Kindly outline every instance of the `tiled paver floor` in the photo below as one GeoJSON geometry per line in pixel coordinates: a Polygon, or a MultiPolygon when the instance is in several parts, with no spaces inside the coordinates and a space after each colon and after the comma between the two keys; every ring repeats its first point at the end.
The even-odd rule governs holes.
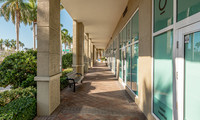
{"type": "Polygon", "coordinates": [[[41,120],[146,120],[146,118],[142,112],[140,111],[138,107],[125,91],[121,89],[120,85],[111,72],[103,63],[98,63],[93,69],[89,69],[89,71],[86,75],[84,79],[82,84],[76,86],[76,91],[75,93],[69,88],[64,89],[61,93],[61,103],[57,109],[55,110],[51,116],[37,117],[34,119],[41,120]]]}

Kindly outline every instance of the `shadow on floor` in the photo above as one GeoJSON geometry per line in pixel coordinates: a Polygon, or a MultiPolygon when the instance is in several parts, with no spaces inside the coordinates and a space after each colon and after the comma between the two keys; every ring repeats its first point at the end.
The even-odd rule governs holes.
{"type": "Polygon", "coordinates": [[[115,77],[108,69],[105,65],[101,64],[97,64],[94,68],[90,69],[89,70],[84,79],[82,84],[76,86],[76,93],[72,92],[72,89],[67,88],[62,91],[61,94],[61,103],[57,109],[50,116],[36,117],[35,119],[39,120],[41,119],[48,120],[46,119],[59,120],[146,120],[146,118],[132,99],[128,96],[126,92],[120,88],[118,81],[115,77]]]}

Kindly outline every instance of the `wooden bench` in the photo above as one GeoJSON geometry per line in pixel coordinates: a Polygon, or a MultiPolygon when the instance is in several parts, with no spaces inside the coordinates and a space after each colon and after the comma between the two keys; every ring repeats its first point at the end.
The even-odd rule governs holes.
{"type": "Polygon", "coordinates": [[[82,83],[83,77],[81,73],[72,72],[66,75],[66,79],[69,83],[69,85],[70,89],[73,84],[74,90],[75,93],[75,84],[77,84],[82,83]]]}

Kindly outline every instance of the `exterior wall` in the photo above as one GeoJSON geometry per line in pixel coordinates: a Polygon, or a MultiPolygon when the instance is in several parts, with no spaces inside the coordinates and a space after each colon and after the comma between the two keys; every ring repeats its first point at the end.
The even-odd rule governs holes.
{"type": "MultiPolygon", "coordinates": [[[[139,74],[138,97],[137,97],[132,93],[124,87],[131,96],[139,107],[144,113],[146,116],[148,120],[152,120],[156,119],[152,116],[151,112],[151,108],[152,82],[152,0],[129,0],[128,5],[128,10],[125,16],[124,17],[122,16],[119,21],[118,24],[113,33],[112,38],[114,38],[119,35],[119,33],[123,28],[132,16],[137,9],[139,8],[139,57],[138,70],[139,68],[138,76],[139,74]]],[[[119,57],[117,57],[117,78],[119,78],[119,57]]],[[[111,42],[112,44],[113,39],[111,40],[110,40],[107,46],[107,48],[111,42]]],[[[117,56],[119,56],[119,47],[117,50],[117,56]]],[[[122,83],[122,80],[119,79],[119,82],[122,83]]],[[[117,48],[119,45],[119,43],[117,42],[118,43],[117,48]]]]}
{"type": "Polygon", "coordinates": [[[144,112],[148,119],[152,119],[154,118],[151,113],[151,103],[152,87],[151,89],[152,83],[152,1],[150,0],[140,0],[139,7],[139,67],[139,79],[138,94],[139,92],[138,98],[135,99],[136,102],[141,110],[144,112]]]}

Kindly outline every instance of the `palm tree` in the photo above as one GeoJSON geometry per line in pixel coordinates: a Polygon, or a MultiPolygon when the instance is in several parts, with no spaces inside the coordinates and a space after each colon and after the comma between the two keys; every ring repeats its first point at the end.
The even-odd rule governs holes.
{"type": "Polygon", "coordinates": [[[71,45],[73,38],[72,40],[72,36],[68,35],[67,36],[67,40],[69,47],[70,51],[71,49],[71,45]]]}
{"type": "Polygon", "coordinates": [[[62,29],[61,34],[62,43],[65,45],[65,50],[66,52],[66,48],[68,41],[67,42],[68,37],[67,39],[68,34],[68,30],[66,29],[62,29]]]}
{"type": "Polygon", "coordinates": [[[19,44],[22,49],[23,49],[24,45],[25,47],[24,42],[23,44],[20,40],[19,43],[19,44]]]}
{"type": "Polygon", "coordinates": [[[24,0],[0,0],[0,2],[4,2],[5,3],[1,6],[0,11],[0,16],[4,16],[5,20],[8,21],[9,21],[11,15],[12,22],[16,25],[16,47],[18,52],[19,48],[19,32],[20,22],[23,22],[26,26],[27,22],[27,17],[28,11],[26,6],[24,2],[24,0]]]}
{"type": "Polygon", "coordinates": [[[3,39],[0,39],[0,49],[3,50],[3,41],[4,43],[3,39]]]}
{"type": "Polygon", "coordinates": [[[29,3],[26,3],[27,9],[28,7],[29,14],[27,19],[28,19],[29,24],[33,24],[33,49],[36,50],[36,33],[35,33],[37,21],[37,5],[36,0],[29,0],[29,3]]]}
{"type": "Polygon", "coordinates": [[[63,10],[64,8],[64,7],[60,2],[60,10],[63,10]]]}
{"type": "Polygon", "coordinates": [[[10,47],[14,49],[15,51],[16,47],[16,43],[15,45],[16,41],[13,39],[11,39],[10,43],[10,47]]]}
{"type": "Polygon", "coordinates": [[[7,51],[8,49],[11,45],[9,39],[7,39],[4,41],[4,45],[7,47],[7,51]]]}

